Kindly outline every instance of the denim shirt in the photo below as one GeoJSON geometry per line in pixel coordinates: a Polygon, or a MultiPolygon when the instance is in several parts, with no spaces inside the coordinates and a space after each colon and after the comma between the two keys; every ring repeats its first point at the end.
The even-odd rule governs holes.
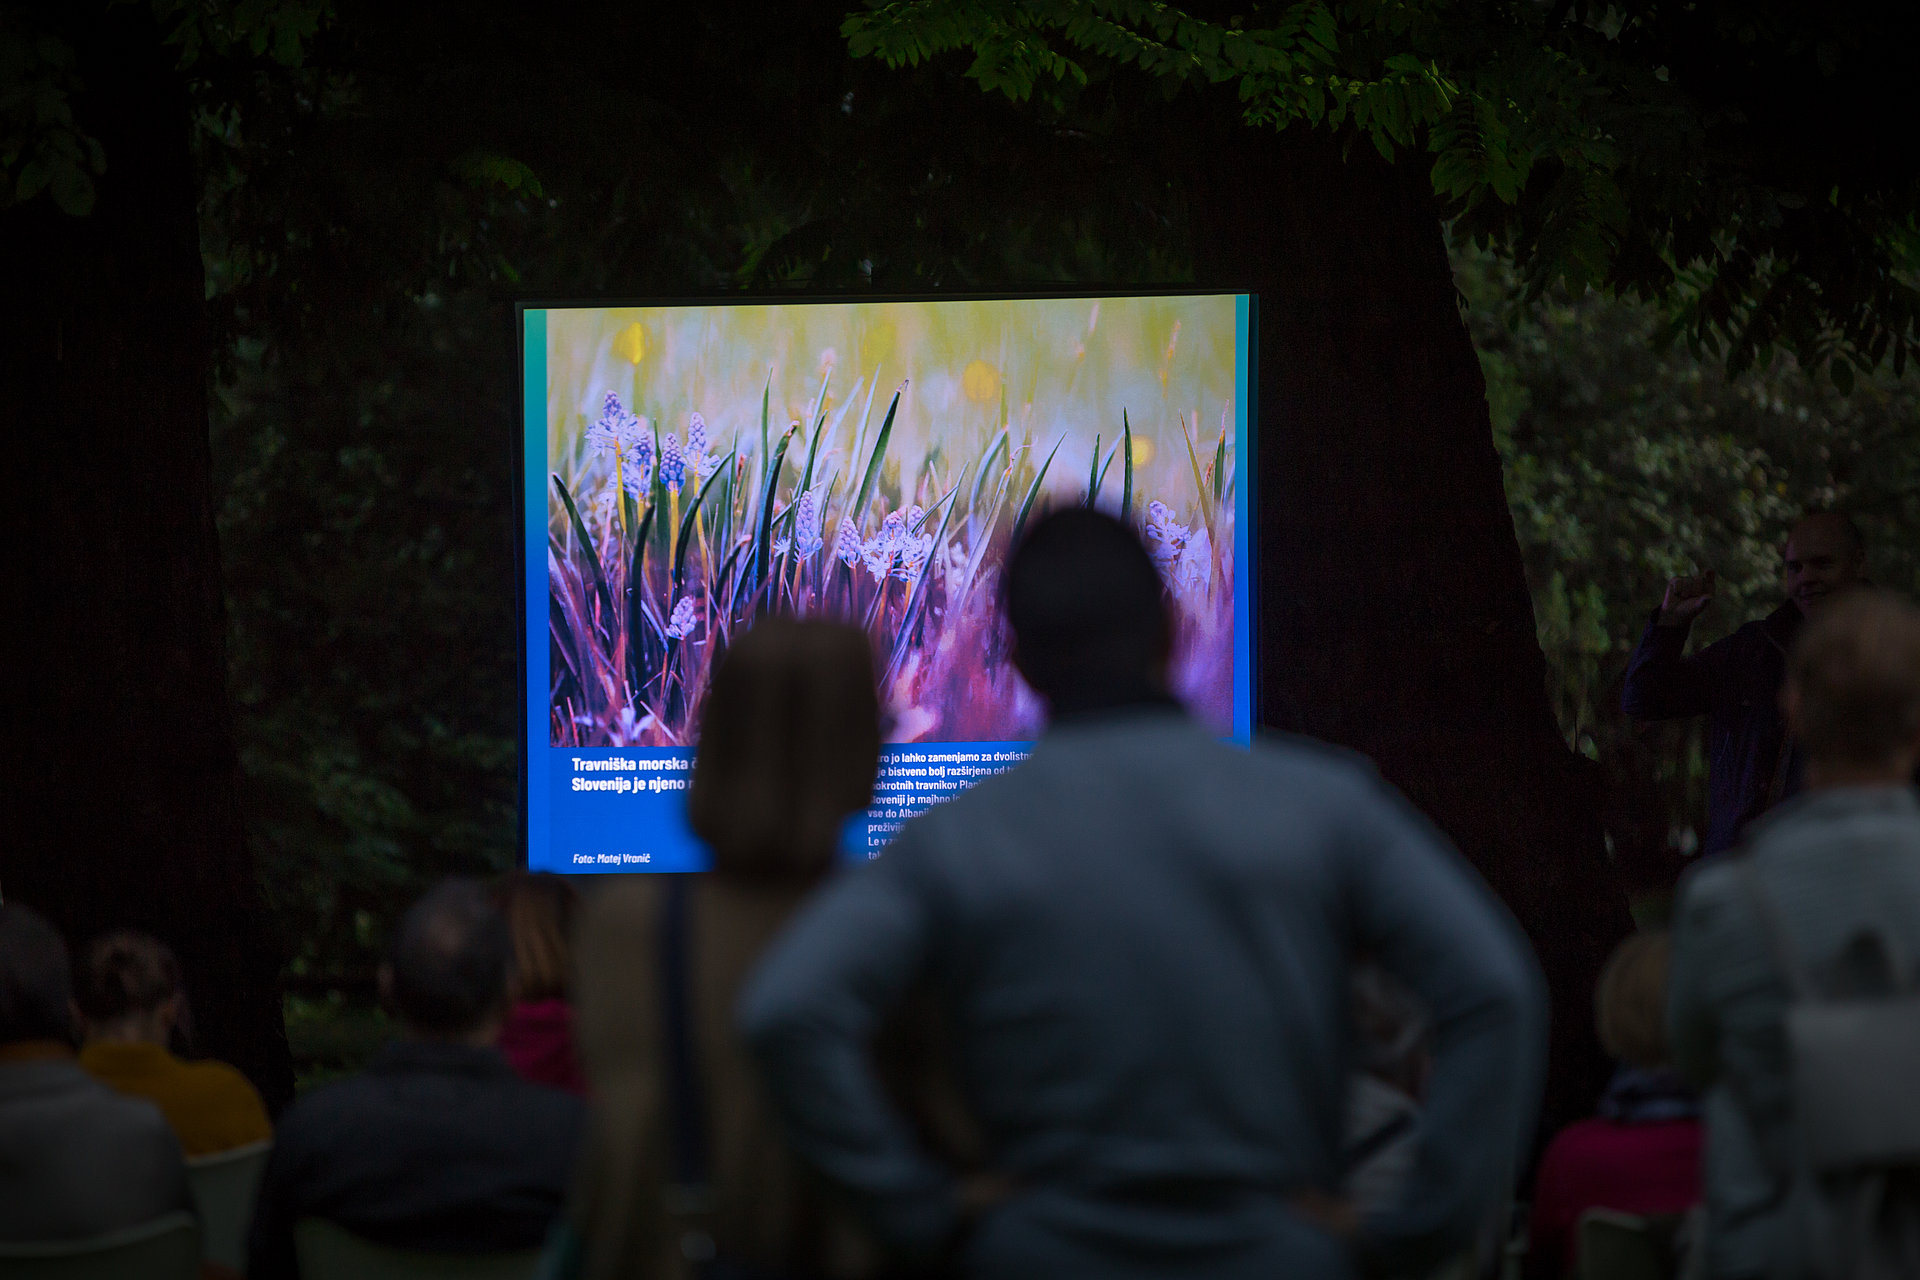
{"type": "Polygon", "coordinates": [[[862,1203],[883,1233],[904,1246],[932,1249],[956,1222],[954,1178],[922,1149],[880,1091],[863,1047],[882,1016],[914,982],[928,981],[948,1009],[959,1047],[956,1075],[995,1162],[1022,1190],[980,1224],[969,1248],[969,1270],[984,1275],[1342,1276],[1353,1265],[1346,1250],[1287,1211],[1291,1193],[1339,1187],[1343,1101],[1353,1061],[1348,965],[1363,950],[1407,984],[1433,1015],[1436,1055],[1425,1117],[1403,1198],[1366,1221],[1361,1246],[1383,1260],[1464,1243],[1488,1202],[1503,1195],[1534,1116],[1544,1061],[1544,985],[1517,924],[1458,855],[1358,759],[1301,741],[1234,748],[1172,710],[1138,709],[1056,724],[1025,763],[912,820],[887,852],[830,883],[768,952],[744,996],[739,1020],[797,1149],[862,1203]]]}

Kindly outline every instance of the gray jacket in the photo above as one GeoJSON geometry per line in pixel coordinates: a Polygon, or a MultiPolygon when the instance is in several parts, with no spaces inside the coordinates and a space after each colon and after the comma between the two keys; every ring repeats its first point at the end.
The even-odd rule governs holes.
{"type": "Polygon", "coordinates": [[[168,1213],[193,1210],[180,1146],[159,1110],[152,1103],[123,1096],[93,1079],[70,1057],[0,1063],[0,1239],[17,1242],[80,1239],[142,1224],[168,1213]]]}
{"type": "MultiPolygon", "coordinates": [[[[1709,1271],[1718,1278],[1797,1273],[1793,1238],[1781,1228],[1793,1134],[1783,1025],[1785,990],[1736,864],[1712,863],[1698,867],[1684,884],[1676,913],[1669,1001],[1669,1027],[1676,1066],[1703,1094],[1706,1141],[1702,1171],[1709,1222],[1709,1271]]],[[[1811,972],[1825,970],[1862,926],[1879,925],[1912,956],[1920,956],[1920,796],[1910,787],[1824,789],[1793,800],[1751,828],[1748,853],[1792,943],[1811,972]]]]}
{"type": "Polygon", "coordinates": [[[1130,709],[1055,726],[1023,764],[912,820],[885,854],[831,883],[772,947],[742,1000],[741,1023],[800,1153],[856,1195],[895,1242],[931,1249],[956,1221],[954,1178],[916,1143],[876,1082],[863,1046],[882,1016],[916,980],[929,980],[955,1022],[960,1088],[1017,1194],[981,1222],[967,1249],[971,1274],[1025,1276],[1339,1277],[1351,1272],[1351,1253],[1291,1213],[1288,1197],[1306,1188],[1338,1191],[1345,1092],[1353,1056],[1348,972],[1363,952],[1404,981],[1433,1013],[1436,1058],[1420,1144],[1401,1201],[1366,1222],[1363,1245],[1387,1257],[1460,1245],[1499,1195],[1534,1116],[1544,1057],[1544,987],[1517,925],[1443,840],[1356,758],[1302,742],[1227,746],[1173,710],[1130,709]]]}

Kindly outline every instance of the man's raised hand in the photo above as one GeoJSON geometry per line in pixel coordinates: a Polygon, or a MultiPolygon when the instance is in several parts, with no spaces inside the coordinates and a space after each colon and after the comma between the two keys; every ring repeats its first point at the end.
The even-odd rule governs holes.
{"type": "Polygon", "coordinates": [[[1669,579],[1659,611],[1658,622],[1664,626],[1675,626],[1688,624],[1712,603],[1716,585],[1714,572],[1710,570],[1699,576],[1682,576],[1669,579]]]}

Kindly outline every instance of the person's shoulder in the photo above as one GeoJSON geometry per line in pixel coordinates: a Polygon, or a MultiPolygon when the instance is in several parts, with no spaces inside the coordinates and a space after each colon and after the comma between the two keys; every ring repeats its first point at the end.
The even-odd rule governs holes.
{"type": "Polygon", "coordinates": [[[264,1118],[264,1103],[252,1082],[236,1068],[222,1061],[208,1059],[180,1062],[178,1074],[181,1088],[202,1101],[222,1104],[233,1110],[258,1111],[264,1118]]]}
{"type": "Polygon", "coordinates": [[[1743,894],[1741,859],[1753,856],[1751,848],[1713,856],[1695,865],[1683,874],[1676,891],[1674,918],[1677,927],[1693,930],[1713,929],[1725,923],[1731,907],[1743,894]]]}

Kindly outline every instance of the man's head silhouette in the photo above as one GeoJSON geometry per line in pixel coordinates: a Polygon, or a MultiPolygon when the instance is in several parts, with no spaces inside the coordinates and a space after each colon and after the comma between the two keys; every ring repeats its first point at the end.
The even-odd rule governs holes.
{"type": "Polygon", "coordinates": [[[1030,685],[1050,702],[1055,715],[1164,697],[1173,634],[1161,580],[1138,536],[1123,523],[1098,511],[1075,507],[1053,513],[1036,522],[1012,553],[1004,581],[1004,608],[1015,639],[1014,661],[1030,685]]]}

